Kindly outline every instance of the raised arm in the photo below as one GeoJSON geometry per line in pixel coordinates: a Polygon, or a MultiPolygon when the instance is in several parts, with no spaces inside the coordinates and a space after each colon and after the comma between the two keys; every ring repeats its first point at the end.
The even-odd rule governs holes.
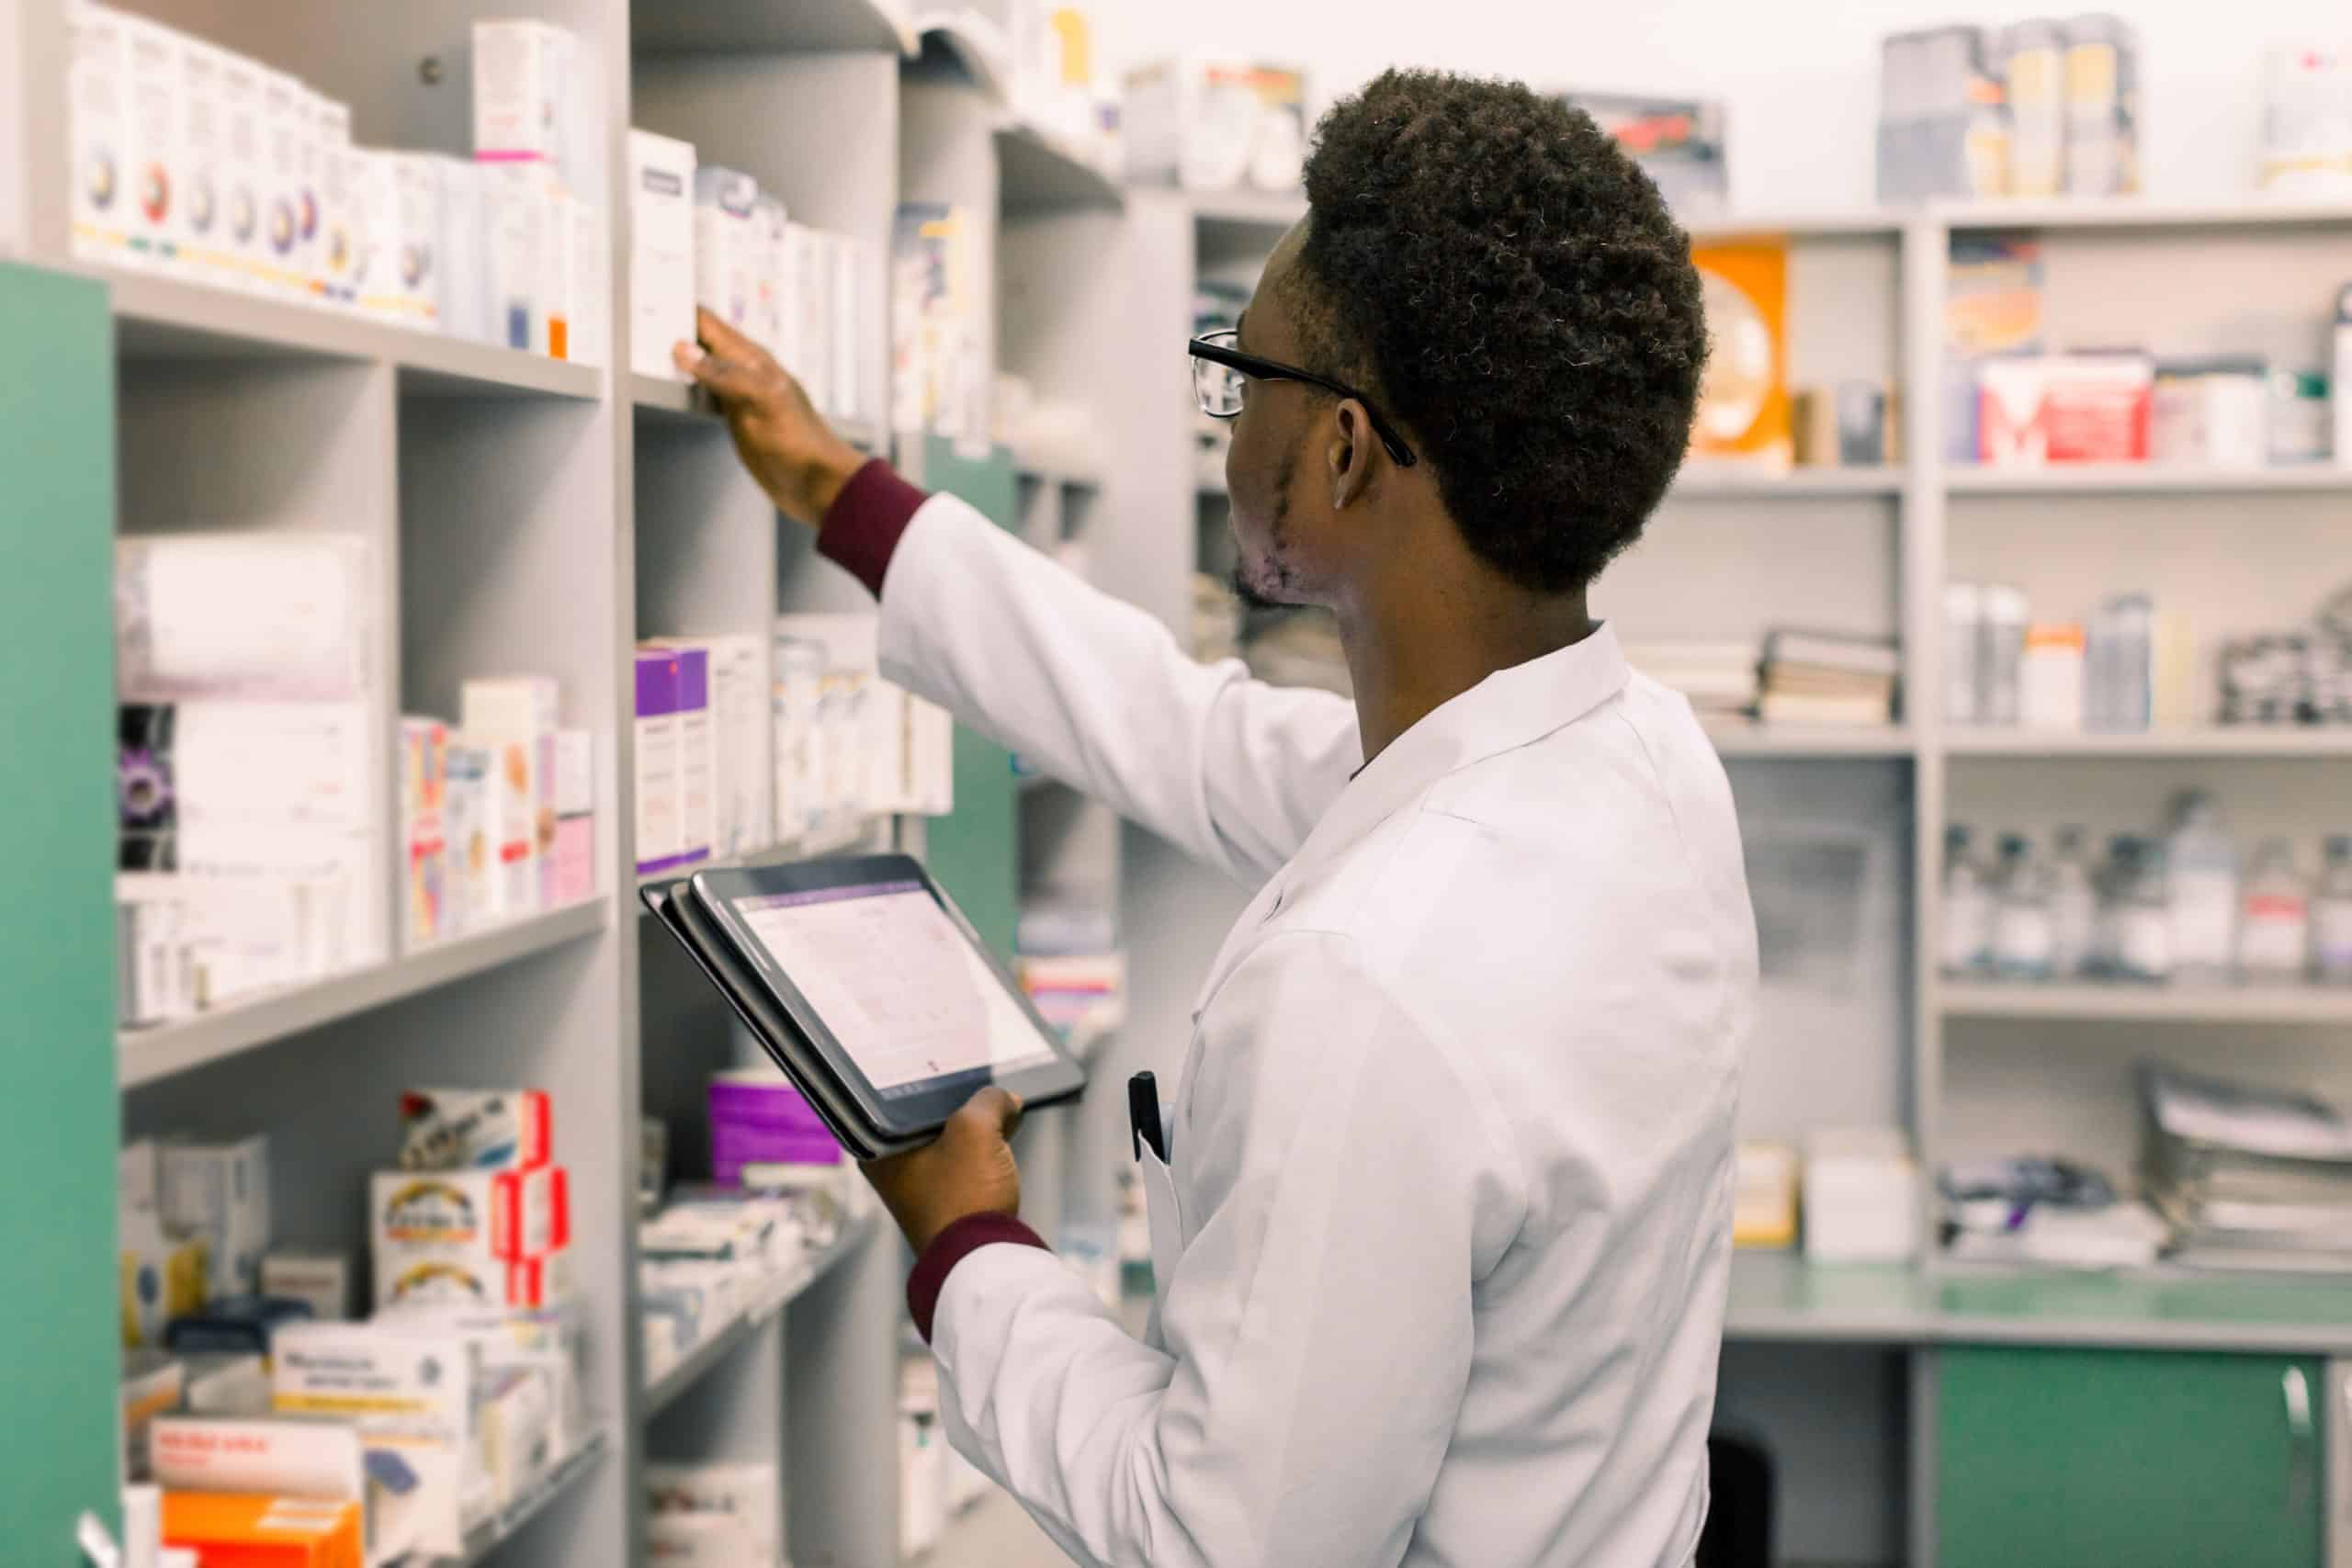
{"type": "Polygon", "coordinates": [[[699,319],[708,355],[680,359],[718,398],[747,468],[787,515],[820,525],[820,549],[861,579],[880,599],[883,672],[1202,859],[1254,886],[1290,857],[1362,761],[1353,706],[1332,694],[1275,688],[1250,679],[1238,661],[1204,667],[1186,657],[1165,628],[1144,612],[1091,588],[949,496],[925,496],[877,460],[867,460],[824,426],[797,384],[755,344],[705,313],[699,319]]]}

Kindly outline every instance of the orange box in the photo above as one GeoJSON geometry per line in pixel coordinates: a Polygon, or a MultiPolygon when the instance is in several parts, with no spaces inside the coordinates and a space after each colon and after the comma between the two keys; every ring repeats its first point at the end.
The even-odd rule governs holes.
{"type": "Polygon", "coordinates": [[[162,1540],[165,1545],[196,1551],[202,1568],[364,1568],[361,1506],[357,1502],[167,1491],[162,1504],[162,1540]]]}
{"type": "Polygon", "coordinates": [[[1692,458],[1750,463],[1784,470],[1793,462],[1793,444],[1787,368],[1787,252],[1785,244],[1760,243],[1691,247],[1691,262],[1700,272],[1706,324],[1712,344],[1689,448],[1692,458]]]}

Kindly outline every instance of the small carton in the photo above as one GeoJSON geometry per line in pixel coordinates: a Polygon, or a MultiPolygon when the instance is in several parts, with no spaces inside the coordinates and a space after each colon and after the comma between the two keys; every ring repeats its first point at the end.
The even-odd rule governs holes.
{"type": "Polygon", "coordinates": [[[265,68],[255,62],[226,50],[220,51],[223,134],[221,145],[220,180],[223,257],[229,280],[241,288],[261,292],[266,281],[265,211],[266,200],[266,166],[264,86],[265,68]]]}
{"type": "Polygon", "coordinates": [[[498,861],[491,836],[491,750],[470,743],[461,735],[452,735],[445,753],[445,903],[441,923],[446,935],[475,929],[491,920],[492,883],[498,861]]]}
{"type": "Polygon", "coordinates": [[[372,1490],[370,1555],[379,1559],[407,1551],[435,1556],[463,1554],[465,1530],[492,1506],[481,1446],[480,1404],[482,1390],[477,1353],[462,1336],[431,1331],[420,1324],[300,1325],[278,1332],[272,1344],[274,1404],[280,1415],[325,1417],[346,1426],[365,1446],[369,1474],[403,1473],[410,1483],[404,1490],[380,1485],[372,1490]]]}
{"type": "Polygon", "coordinates": [[[542,164],[567,184],[581,184],[580,150],[574,143],[583,128],[575,107],[577,40],[568,29],[526,18],[475,21],[472,30],[472,141],[479,162],[542,164]]]}
{"type": "Polygon", "coordinates": [[[303,205],[304,147],[309,132],[309,92],[295,77],[282,72],[265,69],[261,75],[263,139],[260,285],[263,291],[292,299],[305,295],[307,259],[303,248],[303,205]]]}
{"type": "Polygon", "coordinates": [[[531,1170],[549,1164],[551,1154],[551,1103],[547,1092],[536,1089],[430,1089],[405,1090],[401,1099],[401,1144],[399,1163],[404,1170],[531,1170]]]}
{"type": "Polygon", "coordinates": [[[529,1260],[560,1248],[568,1234],[568,1186],[559,1167],[527,1170],[453,1169],[432,1171],[378,1171],[371,1179],[371,1223],[380,1288],[388,1262],[396,1268],[414,1258],[428,1258],[483,1264],[529,1260]]]}
{"type": "Polygon", "coordinates": [[[631,370],[639,374],[673,381],[684,378],[671,358],[673,344],[694,342],[696,268],[694,197],[696,167],[695,149],[690,144],[632,128],[628,140],[630,244],[631,370]]]}
{"type": "Polygon", "coordinates": [[[149,1480],[148,1436],[151,1424],[157,1416],[177,1411],[184,1396],[186,1371],[180,1360],[158,1350],[133,1350],[124,1356],[121,1389],[122,1425],[126,1478],[135,1483],[149,1480]]]}
{"type": "Polygon", "coordinates": [[[342,1321],[350,1318],[352,1299],[350,1260],[345,1254],[329,1252],[271,1251],[263,1258],[260,1269],[261,1292],[267,1296],[304,1303],[318,1321],[342,1321]]]}
{"type": "Polygon", "coordinates": [[[488,164],[480,173],[488,238],[485,262],[489,343],[530,353],[545,332],[542,250],[549,237],[544,232],[547,204],[545,171],[528,164],[488,164]]]}
{"type": "Polygon", "coordinates": [[[158,1209],[152,1207],[125,1207],[119,1214],[120,1303],[125,1348],[161,1347],[170,1322],[201,1310],[209,1293],[210,1276],[207,1245],[202,1238],[175,1235],[166,1230],[158,1209]]]}
{"type": "Polygon", "coordinates": [[[758,254],[763,232],[755,211],[759,197],[758,183],[746,174],[711,164],[701,164],[695,172],[695,254],[696,302],[732,328],[756,335],[754,321],[758,279],[758,254]]]}
{"type": "Polygon", "coordinates": [[[128,39],[135,19],[109,7],[80,0],[65,7],[71,30],[71,60],[67,88],[71,170],[70,231],[72,254],[84,259],[112,265],[129,264],[132,215],[139,203],[139,159],[131,113],[128,39]]]}
{"type": "Polygon", "coordinates": [[[555,826],[555,748],[560,705],[559,684],[552,677],[521,676],[466,681],[461,688],[460,725],[470,738],[497,746],[500,789],[493,794],[503,863],[508,865],[507,884],[499,889],[504,914],[518,914],[548,907],[552,879],[551,857],[555,826]],[[526,848],[519,876],[505,859],[518,833],[526,848]]]}
{"type": "Polygon", "coordinates": [[[405,1250],[389,1258],[379,1250],[376,1264],[377,1295],[379,1311],[395,1307],[489,1309],[533,1311],[558,1306],[571,1297],[571,1265],[568,1251],[560,1251],[524,1262],[499,1262],[419,1248],[405,1250]]]}
{"type": "Polygon", "coordinates": [[[149,1429],[149,1456],[155,1482],[171,1491],[284,1495],[356,1502],[366,1499],[365,1462],[359,1432],[337,1420],[285,1416],[230,1417],[161,1413],[153,1418],[149,1429]]]}
{"type": "Polygon", "coordinates": [[[171,1141],[159,1145],[160,1208],[165,1224],[176,1232],[203,1238],[208,1250],[210,1294],[218,1297],[257,1291],[260,1259],[268,1244],[271,1229],[266,1137],[258,1134],[229,1145],[171,1141]]]}
{"type": "Polygon", "coordinates": [[[316,268],[321,297],[331,306],[356,308],[360,267],[364,248],[357,186],[361,166],[351,142],[351,115],[348,104],[315,95],[312,101],[311,130],[318,176],[319,205],[316,268]]]}
{"type": "Polygon", "coordinates": [[[179,269],[187,276],[215,285],[237,286],[221,243],[225,221],[222,179],[226,129],[222,51],[204,40],[184,33],[177,36],[179,87],[179,189],[175,203],[176,221],[173,245],[179,269]]]}
{"type": "Polygon", "coordinates": [[[162,1499],[162,1543],[193,1554],[196,1562],[254,1568],[360,1568],[367,1560],[362,1524],[364,1505],[356,1501],[168,1491],[162,1499]]]}
{"type": "Polygon", "coordinates": [[[447,917],[446,808],[447,726],[436,718],[411,716],[400,720],[401,840],[404,847],[407,891],[404,942],[413,948],[451,933],[447,917]]]}
{"type": "Polygon", "coordinates": [[[137,175],[130,211],[129,258],[143,267],[167,272],[178,270],[175,247],[180,223],[177,209],[184,170],[179,131],[181,120],[179,34],[161,24],[133,16],[124,17],[131,144],[137,148],[137,175]]]}
{"type": "Polygon", "coordinates": [[[690,860],[684,848],[679,705],[680,659],[674,650],[658,647],[639,647],[634,660],[634,789],[636,869],[640,875],[668,870],[690,860]]]}

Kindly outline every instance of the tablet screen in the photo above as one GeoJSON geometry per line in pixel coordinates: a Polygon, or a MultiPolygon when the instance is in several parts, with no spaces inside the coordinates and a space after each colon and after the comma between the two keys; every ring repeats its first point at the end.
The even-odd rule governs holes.
{"type": "Polygon", "coordinates": [[[1056,1054],[1000,979],[920,881],[906,880],[730,898],[729,908],[777,962],[869,1082],[887,1100],[922,1093],[939,1078],[985,1070],[1000,1075],[1052,1062],[1056,1054]]]}

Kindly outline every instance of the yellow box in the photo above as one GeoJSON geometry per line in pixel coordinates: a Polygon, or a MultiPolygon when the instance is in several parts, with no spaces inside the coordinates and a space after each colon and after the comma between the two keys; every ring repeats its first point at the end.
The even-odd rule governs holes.
{"type": "Polygon", "coordinates": [[[1787,249],[1778,243],[1692,247],[1690,259],[1701,274],[1706,325],[1713,343],[1689,446],[1692,460],[1746,462],[1784,470],[1792,463],[1793,445],[1787,378],[1786,314],[1787,249]]]}

